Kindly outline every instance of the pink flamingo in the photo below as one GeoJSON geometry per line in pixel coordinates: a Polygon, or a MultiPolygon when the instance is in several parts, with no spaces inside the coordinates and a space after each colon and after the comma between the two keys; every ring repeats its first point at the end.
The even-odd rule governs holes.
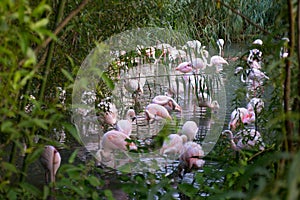
{"type": "Polygon", "coordinates": [[[132,123],[136,118],[136,114],[134,110],[133,109],[129,109],[126,114],[126,119],[122,120],[119,120],[116,125],[116,130],[120,131],[124,133],[129,136],[131,135],[132,129],[132,123]]]}
{"type": "Polygon", "coordinates": [[[206,64],[203,59],[199,58],[192,58],[191,61],[192,66],[196,71],[197,73],[198,71],[199,70],[204,70],[206,68],[206,64]]]}
{"type": "Polygon", "coordinates": [[[132,142],[125,141],[131,139],[124,133],[116,130],[112,130],[107,132],[103,135],[101,142],[101,148],[100,153],[101,157],[101,161],[103,161],[107,162],[112,160],[112,158],[111,156],[114,150],[119,150],[124,152],[128,150],[137,150],[137,146],[132,142]]]}
{"type": "Polygon", "coordinates": [[[252,108],[256,111],[257,114],[261,113],[261,111],[262,111],[264,107],[264,103],[262,99],[261,98],[257,98],[255,97],[251,99],[247,105],[247,108],[248,110],[252,108]]]}
{"type": "Polygon", "coordinates": [[[108,102],[100,102],[98,106],[101,110],[99,118],[102,123],[105,123],[111,125],[115,125],[117,121],[118,113],[118,111],[114,103],[108,102]]]}
{"type": "Polygon", "coordinates": [[[165,107],[158,104],[150,103],[152,104],[147,105],[145,109],[145,115],[147,120],[156,119],[168,119],[172,120],[172,118],[169,113],[168,111],[165,107]]]}
{"type": "Polygon", "coordinates": [[[193,121],[186,121],[183,125],[181,130],[181,134],[186,135],[188,140],[188,141],[192,141],[194,140],[199,128],[198,129],[198,125],[193,121]]]}
{"type": "Polygon", "coordinates": [[[187,73],[193,71],[192,63],[190,62],[183,62],[179,64],[179,65],[174,69],[183,73],[187,73]]]}
{"type": "Polygon", "coordinates": [[[228,65],[228,62],[222,57],[218,55],[215,55],[210,58],[210,63],[207,63],[207,60],[205,56],[203,56],[204,63],[208,66],[210,67],[214,66],[216,67],[216,71],[218,72],[222,70],[222,66],[225,64],[228,65]]]}
{"type": "Polygon", "coordinates": [[[49,183],[49,173],[50,175],[50,182],[55,182],[55,177],[58,169],[59,169],[61,161],[61,157],[59,153],[56,148],[50,145],[46,145],[42,154],[41,153],[40,161],[43,166],[45,169],[45,177],[46,183],[49,183]]]}
{"type": "Polygon", "coordinates": [[[154,97],[152,101],[153,103],[161,105],[165,107],[169,110],[175,110],[181,112],[182,110],[182,109],[174,99],[168,96],[164,95],[159,95],[155,97],[154,97]]]}
{"type": "Polygon", "coordinates": [[[252,108],[248,109],[244,108],[240,107],[242,108],[236,108],[231,114],[231,119],[229,123],[229,127],[231,130],[235,130],[240,124],[241,121],[244,124],[249,124],[254,122],[255,120],[255,114],[252,108]]]}
{"type": "Polygon", "coordinates": [[[229,137],[231,144],[231,148],[236,151],[239,151],[245,149],[251,149],[255,147],[258,147],[259,150],[262,151],[265,149],[265,145],[262,140],[261,134],[257,131],[254,129],[245,129],[241,131],[239,131],[234,137],[233,134],[230,130],[226,130],[222,132],[222,135],[229,135],[229,137]]]}
{"type": "Polygon", "coordinates": [[[186,135],[170,134],[164,141],[162,146],[160,150],[160,154],[180,154],[183,148],[184,143],[188,140],[187,139],[186,135]]]}
{"type": "Polygon", "coordinates": [[[185,143],[182,151],[179,158],[180,162],[180,167],[179,165],[180,174],[183,169],[185,174],[187,170],[188,171],[190,170],[194,167],[197,168],[201,168],[205,163],[206,162],[202,159],[204,156],[204,152],[202,149],[201,145],[194,142],[188,141],[190,142],[185,143]]]}

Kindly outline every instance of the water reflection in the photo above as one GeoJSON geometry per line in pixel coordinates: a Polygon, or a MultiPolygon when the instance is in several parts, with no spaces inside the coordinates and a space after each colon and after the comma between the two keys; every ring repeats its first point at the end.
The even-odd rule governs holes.
{"type": "MultiPolygon", "coordinates": [[[[129,108],[134,108],[137,115],[137,119],[132,125],[132,138],[136,139],[139,143],[140,147],[148,147],[153,142],[153,138],[167,125],[167,130],[163,130],[169,134],[178,132],[186,121],[190,120],[195,121],[198,125],[199,129],[194,141],[201,144],[206,155],[212,150],[218,139],[224,124],[226,109],[226,93],[221,74],[200,72],[196,74],[185,75],[173,70],[177,63],[165,65],[157,63],[155,64],[151,63],[135,67],[119,74],[121,78],[113,91],[112,100],[117,107],[119,119],[123,119],[126,113],[129,108]],[[156,95],[171,95],[182,108],[182,112],[171,111],[172,120],[156,120],[148,122],[145,118],[144,109],[152,100],[156,95]],[[199,97],[203,96],[203,91],[208,92],[211,101],[212,99],[218,102],[219,108],[215,110],[209,107],[199,107],[199,97]],[[128,85],[123,83],[133,82],[134,89],[128,89],[128,85]]],[[[126,155],[122,152],[114,152],[114,156],[115,160],[103,164],[111,167],[116,167],[121,170],[155,170],[164,168],[165,163],[176,163],[176,158],[170,161],[158,154],[159,149],[150,149],[150,151],[145,151],[139,154],[130,152],[126,155]]],[[[96,154],[101,147],[100,142],[102,135],[107,131],[92,114],[93,112],[86,110],[82,116],[82,127],[79,127],[82,139],[88,151],[96,154]]]]}

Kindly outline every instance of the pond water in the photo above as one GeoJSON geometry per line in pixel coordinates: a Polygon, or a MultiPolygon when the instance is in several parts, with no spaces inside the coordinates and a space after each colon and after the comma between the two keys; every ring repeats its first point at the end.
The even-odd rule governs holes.
{"type": "MultiPolygon", "coordinates": [[[[243,85],[239,79],[234,76],[235,62],[229,60],[229,66],[223,66],[223,71],[217,75],[214,70],[202,75],[207,81],[212,99],[217,101],[221,105],[219,109],[215,110],[205,107],[195,106],[195,96],[192,91],[192,84],[195,79],[193,75],[184,77],[181,73],[176,73],[174,69],[178,63],[170,65],[154,64],[145,64],[130,70],[123,74],[121,74],[121,78],[113,93],[112,101],[116,104],[119,118],[124,118],[127,110],[131,107],[135,108],[137,115],[137,119],[133,124],[132,137],[138,141],[140,146],[144,147],[151,143],[153,139],[160,132],[164,125],[168,124],[167,133],[177,133],[185,122],[189,120],[195,121],[198,125],[199,129],[194,141],[202,145],[205,155],[207,155],[215,146],[221,133],[228,125],[233,108],[231,104],[234,97],[234,91],[243,85]],[[155,120],[149,123],[145,118],[144,109],[156,95],[166,94],[175,82],[173,97],[182,108],[182,112],[171,111],[173,120],[169,121],[163,120],[155,120]],[[124,82],[133,79],[145,79],[146,79],[142,94],[134,96],[124,88],[124,82]],[[182,83],[184,85],[183,89],[179,87],[182,83]]],[[[170,174],[178,165],[178,160],[164,157],[158,154],[159,149],[150,150],[152,151],[143,154],[129,153],[120,157],[116,154],[113,162],[104,163],[108,167],[113,167],[122,171],[135,173],[146,171],[154,172],[158,174],[170,174]],[[130,157],[131,162],[128,162],[128,157],[130,157]]],[[[77,127],[81,132],[81,138],[86,147],[80,155],[80,160],[85,160],[86,154],[92,153],[94,156],[101,147],[100,143],[102,135],[108,130],[103,128],[96,119],[92,118],[85,118],[86,122],[84,122],[82,127],[77,127]]],[[[225,49],[225,57],[230,57],[241,56],[245,51],[245,46],[238,44],[232,44],[225,49]]],[[[33,175],[37,185],[42,184],[43,176],[43,170],[38,166],[33,167],[35,173],[33,175]]],[[[182,181],[192,183],[194,178],[192,173],[187,173],[182,181]]],[[[67,159],[70,154],[70,151],[61,151],[66,153],[62,155],[62,160],[67,159]]],[[[207,161],[205,165],[217,165],[217,162],[207,161]]],[[[201,169],[197,172],[203,173],[201,169]]],[[[213,181],[223,181],[221,180],[210,180],[213,181]]],[[[77,148],[83,149],[82,146],[77,148]]]]}

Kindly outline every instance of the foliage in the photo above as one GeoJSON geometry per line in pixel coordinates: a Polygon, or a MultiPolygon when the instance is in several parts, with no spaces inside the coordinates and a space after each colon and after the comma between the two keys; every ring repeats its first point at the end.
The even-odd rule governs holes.
{"type": "MultiPolygon", "coordinates": [[[[104,181],[118,175],[117,185],[133,199],[169,199],[174,198],[173,194],[179,194],[181,198],[204,199],[297,199],[299,195],[299,175],[297,170],[300,160],[299,151],[292,154],[281,152],[284,135],[284,119],[289,118],[295,125],[295,131],[299,125],[299,113],[293,111],[289,117],[283,113],[282,103],[285,61],[277,58],[281,43],[277,39],[288,34],[288,13],[285,1],[260,0],[242,1],[225,0],[233,9],[239,10],[251,20],[272,33],[268,36],[263,36],[259,30],[251,26],[240,17],[227,8],[218,5],[217,1],[180,0],[124,1],[90,1],[86,7],[66,25],[61,33],[54,35],[55,23],[59,1],[17,1],[1,0],[0,5],[0,83],[1,96],[0,107],[1,118],[0,123],[0,199],[45,199],[49,196],[65,199],[73,198],[78,199],[113,199],[111,192],[104,181]],[[73,82],[81,63],[97,42],[102,41],[115,34],[134,28],[147,26],[160,27],[169,27],[187,34],[192,38],[198,39],[204,43],[214,45],[217,38],[223,38],[227,41],[251,41],[256,37],[265,37],[264,62],[271,80],[270,98],[263,117],[268,123],[263,129],[269,139],[268,150],[259,155],[254,152],[244,152],[235,160],[235,154],[227,148],[225,142],[220,139],[218,146],[207,158],[207,163],[218,160],[219,164],[205,166],[202,171],[195,172],[193,183],[180,182],[176,185],[170,177],[163,177],[158,174],[139,174],[133,175],[112,173],[96,167],[94,162],[76,160],[77,152],[70,155],[68,161],[64,160],[58,174],[58,180],[55,185],[38,186],[31,181],[30,167],[38,165],[38,159],[45,144],[51,144],[70,151],[73,149],[72,145],[81,143],[75,128],[71,123],[69,106],[71,102],[70,96],[73,82]],[[50,61],[50,70],[46,73],[44,59],[49,56],[48,48],[35,51],[49,36],[54,42],[55,50],[50,61]],[[59,142],[60,136],[54,132],[64,128],[68,137],[64,144],[59,142]],[[62,100],[58,87],[68,90],[66,100],[62,100]],[[41,84],[46,80],[46,93],[41,93],[41,84]],[[288,161],[284,168],[280,168],[281,161],[288,161]]],[[[292,56],[292,72],[291,101],[296,103],[298,86],[297,77],[299,71],[297,59],[292,56]]],[[[65,6],[63,18],[79,5],[77,1],[70,1],[65,6]]],[[[234,107],[240,105],[244,91],[238,90],[233,103],[234,107]]]]}

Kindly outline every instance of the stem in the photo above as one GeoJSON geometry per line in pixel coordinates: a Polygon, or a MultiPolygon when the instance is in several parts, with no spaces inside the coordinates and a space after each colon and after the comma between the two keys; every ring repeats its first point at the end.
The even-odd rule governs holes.
{"type": "Polygon", "coordinates": [[[293,141],[292,128],[292,124],[289,118],[290,116],[290,99],[291,87],[290,89],[291,83],[291,62],[290,58],[293,56],[294,40],[295,42],[294,35],[294,18],[292,0],[288,0],[289,20],[289,36],[290,40],[289,45],[289,56],[285,61],[285,70],[284,91],[284,104],[285,122],[284,120],[286,134],[287,146],[284,150],[286,151],[293,152],[293,141]]]}
{"type": "MultiPolygon", "coordinates": [[[[297,9],[298,13],[298,44],[297,48],[298,48],[297,54],[298,58],[298,86],[300,85],[300,64],[299,66],[300,58],[300,8],[298,3],[298,11],[297,9]]],[[[298,94],[297,98],[295,99],[296,111],[298,113],[300,113],[300,87],[298,87],[298,94]]],[[[298,121],[298,148],[300,145],[300,121],[298,121]]]]}

